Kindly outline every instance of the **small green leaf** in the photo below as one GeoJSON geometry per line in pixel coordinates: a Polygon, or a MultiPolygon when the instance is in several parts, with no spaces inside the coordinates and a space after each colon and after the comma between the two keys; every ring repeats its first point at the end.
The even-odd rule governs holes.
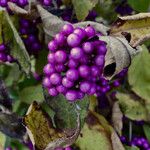
{"type": "Polygon", "coordinates": [[[88,15],[90,10],[92,10],[98,2],[98,0],[72,0],[72,4],[73,3],[76,14],[76,15],[79,21],[80,20],[81,21],[82,20],[83,21],[88,15]]]}
{"type": "Polygon", "coordinates": [[[144,123],[143,128],[145,135],[149,142],[150,142],[150,125],[146,124],[145,125],[144,123]]]}
{"type": "Polygon", "coordinates": [[[3,148],[4,148],[6,140],[6,135],[1,132],[0,133],[0,149],[3,148]],[[1,148],[1,146],[2,146],[2,147],[1,148]]]}
{"type": "Polygon", "coordinates": [[[148,120],[148,116],[147,111],[144,104],[140,103],[140,101],[136,100],[133,99],[130,95],[122,93],[117,93],[117,98],[118,98],[121,109],[124,115],[133,120],[148,120]]]}
{"type": "Polygon", "coordinates": [[[41,85],[40,84],[38,85],[32,86],[24,88],[21,92],[20,90],[19,97],[19,99],[23,102],[29,104],[30,104],[34,101],[37,100],[35,101],[42,102],[44,99],[43,94],[43,90],[41,85]]]}
{"type": "Polygon", "coordinates": [[[31,73],[30,72],[31,66],[30,62],[30,58],[28,54],[24,44],[17,31],[10,17],[6,11],[4,11],[2,12],[3,16],[2,22],[3,26],[3,29],[4,39],[6,42],[10,42],[10,46],[9,44],[11,50],[10,53],[13,57],[13,58],[17,59],[17,60],[23,71],[27,74],[31,73]]]}
{"type": "Polygon", "coordinates": [[[128,4],[135,10],[139,12],[147,12],[150,5],[150,0],[135,0],[137,1],[133,0],[128,0],[128,4]]]}

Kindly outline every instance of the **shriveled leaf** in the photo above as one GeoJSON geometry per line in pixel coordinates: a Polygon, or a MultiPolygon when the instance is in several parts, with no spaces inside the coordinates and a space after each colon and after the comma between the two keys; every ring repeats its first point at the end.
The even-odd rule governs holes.
{"type": "Polygon", "coordinates": [[[25,130],[25,129],[22,124],[21,118],[19,118],[16,114],[9,112],[0,112],[0,131],[9,136],[13,138],[17,138],[21,140],[23,140],[23,136],[24,136],[26,131],[25,130]]]}
{"type": "Polygon", "coordinates": [[[150,13],[141,13],[139,14],[133,15],[131,16],[119,17],[117,21],[113,24],[110,30],[110,35],[115,36],[122,36],[124,35],[129,41],[131,46],[135,47],[143,43],[145,40],[150,39],[150,33],[149,35],[150,29],[150,13]]]}
{"type": "Polygon", "coordinates": [[[20,7],[16,4],[12,2],[8,2],[8,5],[11,11],[17,14],[27,15],[28,13],[26,10],[20,7]]]}
{"type": "Polygon", "coordinates": [[[99,39],[106,42],[107,44],[107,52],[105,58],[104,76],[109,79],[111,79],[113,77],[125,68],[129,66],[131,62],[132,57],[138,52],[137,50],[132,48],[124,38],[115,37],[109,36],[100,36],[99,39]]]}
{"type": "Polygon", "coordinates": [[[81,21],[82,20],[83,21],[88,15],[90,10],[92,10],[98,2],[98,0],[72,0],[73,5],[76,13],[77,19],[81,21]]]}
{"type": "Polygon", "coordinates": [[[137,1],[133,0],[128,0],[128,4],[135,10],[141,12],[147,12],[150,5],[150,0],[135,0],[137,1]]]}
{"type": "Polygon", "coordinates": [[[23,102],[29,104],[30,104],[34,101],[37,100],[35,101],[42,102],[44,99],[42,86],[39,84],[40,85],[30,86],[25,88],[21,91],[19,93],[19,99],[23,102]]]}
{"type": "Polygon", "coordinates": [[[125,150],[125,149],[120,140],[118,136],[114,130],[111,135],[111,138],[113,150],[117,150],[115,149],[120,150],[125,150]]]}
{"type": "Polygon", "coordinates": [[[91,21],[85,21],[83,22],[75,23],[74,26],[77,27],[85,27],[89,25],[93,26],[94,27],[96,31],[100,32],[104,35],[107,35],[107,32],[109,29],[110,28],[100,23],[91,21]]]}
{"type": "Polygon", "coordinates": [[[124,115],[133,120],[148,120],[149,117],[146,109],[144,104],[141,104],[143,103],[139,101],[141,100],[136,99],[136,100],[132,97],[130,96],[132,95],[121,93],[117,93],[117,98],[118,98],[121,109],[124,115]]]}
{"type": "Polygon", "coordinates": [[[123,115],[120,109],[118,102],[115,102],[112,109],[112,118],[113,126],[115,129],[119,134],[120,135],[121,135],[123,126],[123,122],[122,121],[123,115]]]}
{"type": "Polygon", "coordinates": [[[128,72],[128,77],[129,83],[131,86],[133,91],[138,95],[144,99],[145,99],[146,106],[150,105],[150,83],[149,85],[150,79],[150,72],[149,67],[150,69],[150,62],[149,64],[150,58],[150,56],[148,51],[146,47],[144,45],[142,48],[143,51],[134,58],[128,72]]]}
{"type": "Polygon", "coordinates": [[[55,128],[54,128],[50,117],[49,119],[48,116],[41,108],[36,102],[33,102],[29,108],[27,114],[24,119],[24,123],[27,129],[27,131],[31,140],[33,144],[37,150],[53,150],[58,147],[62,147],[68,145],[70,145],[75,141],[79,134],[80,130],[80,117],[78,116],[76,127],[76,129],[71,135],[67,136],[67,133],[65,133],[62,131],[58,130],[55,128]]]}
{"type": "Polygon", "coordinates": [[[72,103],[68,102],[63,95],[60,95],[56,97],[50,97],[47,93],[46,96],[46,101],[50,107],[55,113],[55,122],[58,128],[63,129],[74,129],[76,126],[76,124],[77,116],[76,112],[77,108],[80,114],[81,126],[83,126],[85,117],[86,117],[89,104],[89,100],[88,97],[87,97],[82,100],[72,103]]]}
{"type": "Polygon", "coordinates": [[[9,44],[11,50],[10,52],[14,59],[15,58],[17,60],[23,71],[27,74],[31,73],[30,72],[30,60],[29,56],[27,52],[24,44],[15,27],[13,24],[12,20],[11,19],[6,11],[3,11],[3,16],[2,20],[3,28],[3,32],[5,41],[10,42],[10,46],[9,44]]]}
{"type": "Polygon", "coordinates": [[[65,22],[61,20],[61,19],[54,15],[50,13],[40,5],[37,5],[37,8],[39,13],[42,20],[44,30],[46,34],[49,38],[52,37],[59,32],[61,28],[65,23],[65,22]]]}
{"type": "Polygon", "coordinates": [[[144,133],[149,142],[150,142],[150,125],[148,124],[144,124],[143,127],[144,133]]]}

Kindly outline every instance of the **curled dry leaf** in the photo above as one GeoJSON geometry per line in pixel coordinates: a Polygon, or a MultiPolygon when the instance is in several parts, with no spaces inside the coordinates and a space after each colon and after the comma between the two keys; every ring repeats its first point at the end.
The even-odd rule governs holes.
{"type": "Polygon", "coordinates": [[[10,2],[8,2],[8,6],[12,12],[17,13],[15,14],[27,15],[28,13],[28,11],[20,7],[14,3],[10,2]]]}
{"type": "Polygon", "coordinates": [[[126,40],[125,38],[109,36],[100,36],[99,39],[105,41],[107,44],[107,52],[105,58],[104,76],[108,79],[110,79],[121,71],[125,68],[129,66],[131,62],[131,58],[137,53],[138,53],[138,51],[130,46],[126,40]]]}
{"type": "Polygon", "coordinates": [[[123,126],[123,122],[122,121],[123,115],[120,109],[118,102],[115,102],[112,109],[112,118],[113,126],[115,129],[119,134],[120,135],[121,135],[123,126]]]}
{"type": "Polygon", "coordinates": [[[118,136],[114,130],[111,135],[111,138],[113,150],[125,150],[125,149],[122,144],[118,136]]]}
{"type": "Polygon", "coordinates": [[[64,147],[72,144],[77,138],[80,132],[80,117],[78,113],[76,114],[78,115],[77,120],[77,125],[75,130],[72,131],[74,132],[68,134],[67,132],[63,132],[62,130],[57,130],[59,129],[54,128],[51,120],[48,116],[36,102],[33,102],[30,106],[28,110],[27,114],[24,118],[24,125],[25,125],[30,138],[33,144],[37,150],[53,150],[58,147],[64,147]]]}
{"type": "Polygon", "coordinates": [[[0,106],[1,111],[0,114],[0,131],[9,136],[13,138],[17,138],[21,140],[23,140],[25,135],[26,131],[22,124],[21,118],[19,118],[16,114],[9,111],[9,110],[2,106],[0,106]]]}
{"type": "Polygon", "coordinates": [[[150,13],[141,13],[134,15],[130,16],[120,17],[118,19],[112,26],[110,30],[110,35],[115,36],[122,36],[124,35],[129,41],[131,46],[134,47],[135,47],[143,43],[145,40],[150,39],[150,13]]]}

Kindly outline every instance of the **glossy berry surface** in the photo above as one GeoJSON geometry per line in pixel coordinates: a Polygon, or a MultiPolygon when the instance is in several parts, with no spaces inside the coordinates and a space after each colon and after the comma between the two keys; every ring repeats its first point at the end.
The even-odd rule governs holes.
{"type": "MultiPolygon", "coordinates": [[[[90,25],[84,28],[78,27],[74,28],[72,24],[65,24],[61,29],[60,33],[57,33],[53,39],[48,44],[49,53],[47,57],[48,63],[43,69],[45,76],[43,83],[44,87],[48,89],[50,95],[52,96],[60,94],[64,95],[68,101],[72,102],[76,100],[83,99],[85,95],[98,95],[99,92],[104,93],[108,92],[111,88],[109,84],[103,79],[102,75],[103,69],[105,62],[105,55],[107,50],[105,42],[98,40],[90,41],[89,39],[96,35],[96,31],[95,31],[94,27],[90,26],[90,25]],[[49,80],[50,84],[47,84],[49,80]]],[[[119,86],[117,80],[114,84],[115,87],[119,86]]]]}

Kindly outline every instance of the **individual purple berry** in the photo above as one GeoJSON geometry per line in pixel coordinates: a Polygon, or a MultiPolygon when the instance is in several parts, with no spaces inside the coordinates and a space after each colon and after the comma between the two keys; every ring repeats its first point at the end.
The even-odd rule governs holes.
{"type": "Polygon", "coordinates": [[[4,150],[12,150],[12,148],[10,147],[8,147],[4,150]]]}
{"type": "Polygon", "coordinates": [[[105,55],[107,50],[106,45],[102,44],[103,45],[99,45],[97,48],[97,53],[101,55],[105,55]]]}
{"type": "Polygon", "coordinates": [[[70,146],[69,146],[64,149],[66,150],[72,150],[70,146]]]}
{"type": "Polygon", "coordinates": [[[63,86],[67,88],[71,88],[74,84],[75,83],[71,81],[66,77],[65,76],[62,80],[62,82],[63,86]]]}
{"type": "Polygon", "coordinates": [[[7,0],[0,0],[0,6],[3,7],[7,7],[7,0]]]}
{"type": "Polygon", "coordinates": [[[43,5],[48,6],[50,6],[52,2],[51,0],[43,0],[43,5]]]}
{"type": "Polygon", "coordinates": [[[46,75],[50,75],[55,72],[55,68],[54,65],[50,64],[47,64],[44,68],[43,70],[46,75]]]}
{"type": "Polygon", "coordinates": [[[55,54],[53,53],[49,53],[47,57],[48,61],[48,62],[52,64],[55,63],[55,54]]]}
{"type": "Polygon", "coordinates": [[[83,99],[85,95],[83,92],[79,91],[77,93],[77,98],[79,99],[83,99]]]}
{"type": "Polygon", "coordinates": [[[51,88],[49,88],[48,91],[51,96],[57,96],[59,94],[55,87],[51,88]]]}
{"type": "Polygon", "coordinates": [[[62,33],[65,33],[63,34],[68,35],[72,33],[74,29],[72,25],[71,24],[67,24],[65,25],[64,25],[62,29],[62,33]]]}
{"type": "Polygon", "coordinates": [[[21,27],[25,28],[29,28],[30,24],[28,20],[24,19],[21,19],[20,22],[21,27]]]}
{"type": "Polygon", "coordinates": [[[91,86],[90,82],[86,81],[84,81],[80,83],[80,90],[84,93],[90,92],[89,91],[91,87],[91,86]]]}
{"type": "Polygon", "coordinates": [[[7,59],[7,57],[5,53],[0,53],[0,61],[5,62],[7,59]]]}
{"type": "Polygon", "coordinates": [[[4,44],[0,44],[0,52],[4,52],[6,49],[5,45],[4,44]]]}
{"type": "Polygon", "coordinates": [[[58,85],[56,88],[59,93],[65,94],[67,92],[67,88],[62,85],[58,85]]]}
{"type": "Polygon", "coordinates": [[[99,68],[96,66],[91,66],[91,73],[93,77],[97,77],[99,74],[99,68]]]}
{"type": "Polygon", "coordinates": [[[117,80],[116,79],[113,83],[113,86],[116,87],[120,86],[120,82],[117,80]]]}
{"type": "Polygon", "coordinates": [[[86,37],[86,33],[84,29],[80,28],[76,28],[73,33],[77,34],[81,39],[84,39],[86,37]]]}
{"type": "Polygon", "coordinates": [[[65,52],[61,50],[60,50],[56,52],[55,55],[55,61],[59,63],[64,63],[66,61],[67,57],[67,56],[66,52],[65,52]]]}
{"type": "Polygon", "coordinates": [[[103,66],[104,64],[104,62],[105,60],[103,55],[99,55],[95,58],[95,62],[97,66],[103,66]]]}
{"type": "Polygon", "coordinates": [[[79,46],[79,45],[81,41],[81,39],[77,34],[74,33],[70,34],[67,38],[67,42],[69,46],[74,47],[79,46]]]}
{"type": "Polygon", "coordinates": [[[28,1],[26,0],[18,0],[18,5],[22,7],[26,6],[28,3],[28,1]]]}
{"type": "Polygon", "coordinates": [[[30,44],[35,42],[36,41],[36,37],[33,35],[29,35],[28,37],[28,41],[30,44]]]}
{"type": "Polygon", "coordinates": [[[54,40],[50,42],[49,41],[48,48],[51,52],[55,52],[57,50],[58,46],[56,41],[54,40]]]}
{"type": "Polygon", "coordinates": [[[79,47],[74,47],[73,49],[72,47],[70,54],[71,58],[76,59],[74,60],[78,60],[82,58],[84,54],[82,49],[79,47]]]}
{"type": "Polygon", "coordinates": [[[75,68],[79,65],[78,64],[77,60],[70,59],[68,63],[69,68],[75,68]]]}
{"type": "Polygon", "coordinates": [[[12,56],[8,55],[7,56],[7,60],[10,64],[11,63],[15,60],[14,59],[12,56]]]}
{"type": "Polygon", "coordinates": [[[78,70],[74,69],[70,69],[66,72],[66,76],[69,80],[74,81],[78,79],[79,77],[79,75],[78,70]]]}
{"type": "Polygon", "coordinates": [[[58,45],[63,46],[65,42],[65,40],[66,40],[64,35],[61,33],[59,33],[55,35],[55,41],[56,41],[58,45]]]}
{"type": "Polygon", "coordinates": [[[62,80],[61,79],[61,75],[57,73],[52,73],[54,74],[51,74],[50,78],[50,82],[54,85],[56,85],[60,84],[62,80]]]}
{"type": "Polygon", "coordinates": [[[45,77],[43,80],[43,86],[47,88],[50,88],[52,85],[50,80],[49,77],[45,77]]]}
{"type": "Polygon", "coordinates": [[[55,70],[58,72],[64,72],[66,69],[65,65],[61,64],[57,64],[55,67],[55,70]]]}
{"type": "Polygon", "coordinates": [[[77,98],[77,92],[73,90],[68,90],[70,91],[67,91],[66,95],[65,95],[67,100],[72,101],[76,100],[77,98]]]}
{"type": "Polygon", "coordinates": [[[96,85],[94,84],[92,85],[91,86],[91,87],[89,91],[86,93],[89,95],[94,95],[96,92],[96,85]]]}
{"type": "Polygon", "coordinates": [[[91,71],[89,67],[85,65],[83,65],[79,67],[79,73],[81,77],[85,78],[89,77],[90,73],[90,71],[91,71]]]}
{"type": "Polygon", "coordinates": [[[92,52],[94,48],[93,44],[90,42],[86,42],[84,43],[83,43],[82,47],[85,53],[92,53],[92,52]]]}
{"type": "Polygon", "coordinates": [[[88,37],[93,37],[94,36],[96,32],[94,28],[91,26],[87,26],[85,29],[86,33],[88,37]]]}

